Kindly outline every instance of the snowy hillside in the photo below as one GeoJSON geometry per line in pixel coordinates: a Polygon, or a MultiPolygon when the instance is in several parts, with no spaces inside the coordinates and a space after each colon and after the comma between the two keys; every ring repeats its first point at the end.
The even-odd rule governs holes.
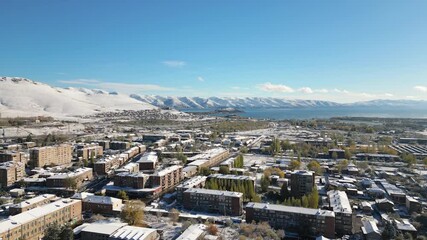
{"type": "Polygon", "coordinates": [[[240,108],[260,108],[264,107],[275,108],[286,108],[309,107],[339,106],[342,104],[327,101],[307,100],[289,100],[281,98],[269,98],[253,97],[241,98],[219,97],[199,98],[201,97],[174,97],[152,96],[143,96],[132,94],[131,97],[137,100],[160,107],[170,107],[180,109],[187,109],[189,108],[194,109],[217,108],[227,107],[240,108]]]}
{"type": "Polygon", "coordinates": [[[20,116],[38,116],[40,115],[58,117],[67,117],[79,115],[86,115],[101,112],[108,112],[122,110],[136,110],[155,109],[153,105],[139,101],[126,95],[115,93],[110,93],[100,90],[93,90],[78,88],[55,88],[42,83],[23,78],[0,77],[0,112],[2,117],[11,116],[11,117],[20,116]]]}

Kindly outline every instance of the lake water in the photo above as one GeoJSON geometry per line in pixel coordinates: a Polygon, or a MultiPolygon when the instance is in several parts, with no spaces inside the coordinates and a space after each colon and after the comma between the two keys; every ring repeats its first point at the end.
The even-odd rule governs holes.
{"type": "MultiPolygon", "coordinates": [[[[262,108],[240,109],[245,112],[235,114],[240,116],[261,119],[273,119],[277,120],[286,119],[305,119],[320,118],[343,117],[372,117],[395,118],[427,118],[427,109],[423,108],[416,108],[394,107],[389,106],[383,107],[374,107],[370,106],[368,107],[352,106],[350,107],[321,107],[289,108],[262,108]]],[[[184,112],[207,112],[212,111],[215,109],[185,109],[184,112]]],[[[224,116],[224,114],[214,114],[218,116],[224,116]]]]}

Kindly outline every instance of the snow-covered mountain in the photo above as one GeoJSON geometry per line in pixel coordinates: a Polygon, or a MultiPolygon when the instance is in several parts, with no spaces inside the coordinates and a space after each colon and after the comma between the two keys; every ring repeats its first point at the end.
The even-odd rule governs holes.
{"type": "Polygon", "coordinates": [[[242,98],[222,97],[211,97],[207,98],[193,97],[180,97],[148,96],[143,96],[132,94],[131,97],[143,102],[160,107],[169,107],[179,109],[195,109],[218,108],[228,107],[239,108],[262,108],[266,107],[271,108],[287,108],[310,107],[325,107],[340,106],[344,104],[327,101],[309,100],[289,100],[281,98],[273,98],[251,97],[242,98]]]}
{"type": "Polygon", "coordinates": [[[23,78],[7,77],[0,77],[0,113],[2,117],[11,116],[9,117],[22,116],[39,116],[68,117],[72,116],[93,114],[101,112],[109,112],[121,110],[138,110],[153,109],[157,107],[147,103],[139,101],[126,95],[113,92],[111,93],[101,90],[93,90],[81,88],[57,88],[38,82],[23,78]]]}

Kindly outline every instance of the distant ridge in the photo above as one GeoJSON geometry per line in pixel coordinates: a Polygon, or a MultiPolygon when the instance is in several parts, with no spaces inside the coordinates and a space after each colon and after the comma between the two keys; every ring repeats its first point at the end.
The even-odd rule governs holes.
{"type": "Polygon", "coordinates": [[[206,98],[198,97],[184,97],[162,96],[140,95],[134,94],[128,95],[115,92],[110,92],[98,89],[76,88],[71,87],[65,88],[59,88],[25,78],[13,77],[0,77],[0,113],[3,117],[8,116],[12,117],[19,116],[41,116],[64,117],[88,115],[105,112],[111,112],[125,110],[141,110],[163,108],[173,108],[178,110],[193,109],[207,109],[230,108],[240,109],[259,108],[306,108],[349,107],[402,107],[409,108],[413,107],[427,109],[427,101],[403,100],[379,100],[351,103],[338,103],[329,101],[313,100],[291,100],[282,98],[262,97],[210,97],[206,98]]]}

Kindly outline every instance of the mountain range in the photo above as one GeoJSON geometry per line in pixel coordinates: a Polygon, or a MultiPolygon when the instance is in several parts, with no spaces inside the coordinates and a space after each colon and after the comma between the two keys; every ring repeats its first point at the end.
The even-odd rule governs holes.
{"type": "Polygon", "coordinates": [[[427,101],[403,100],[378,100],[350,103],[338,103],[329,101],[311,100],[292,100],[281,98],[265,97],[247,97],[243,98],[233,97],[210,97],[206,98],[198,97],[185,97],[163,96],[140,95],[134,94],[128,95],[115,92],[108,92],[103,90],[80,88],[59,88],[24,78],[10,77],[0,77],[0,110],[1,116],[33,116],[44,115],[56,117],[64,117],[88,115],[103,112],[108,112],[126,110],[145,110],[161,108],[174,108],[179,110],[192,109],[206,109],[231,107],[239,109],[256,108],[295,108],[358,107],[382,107],[386,106],[390,107],[414,107],[427,109],[427,101]]]}

